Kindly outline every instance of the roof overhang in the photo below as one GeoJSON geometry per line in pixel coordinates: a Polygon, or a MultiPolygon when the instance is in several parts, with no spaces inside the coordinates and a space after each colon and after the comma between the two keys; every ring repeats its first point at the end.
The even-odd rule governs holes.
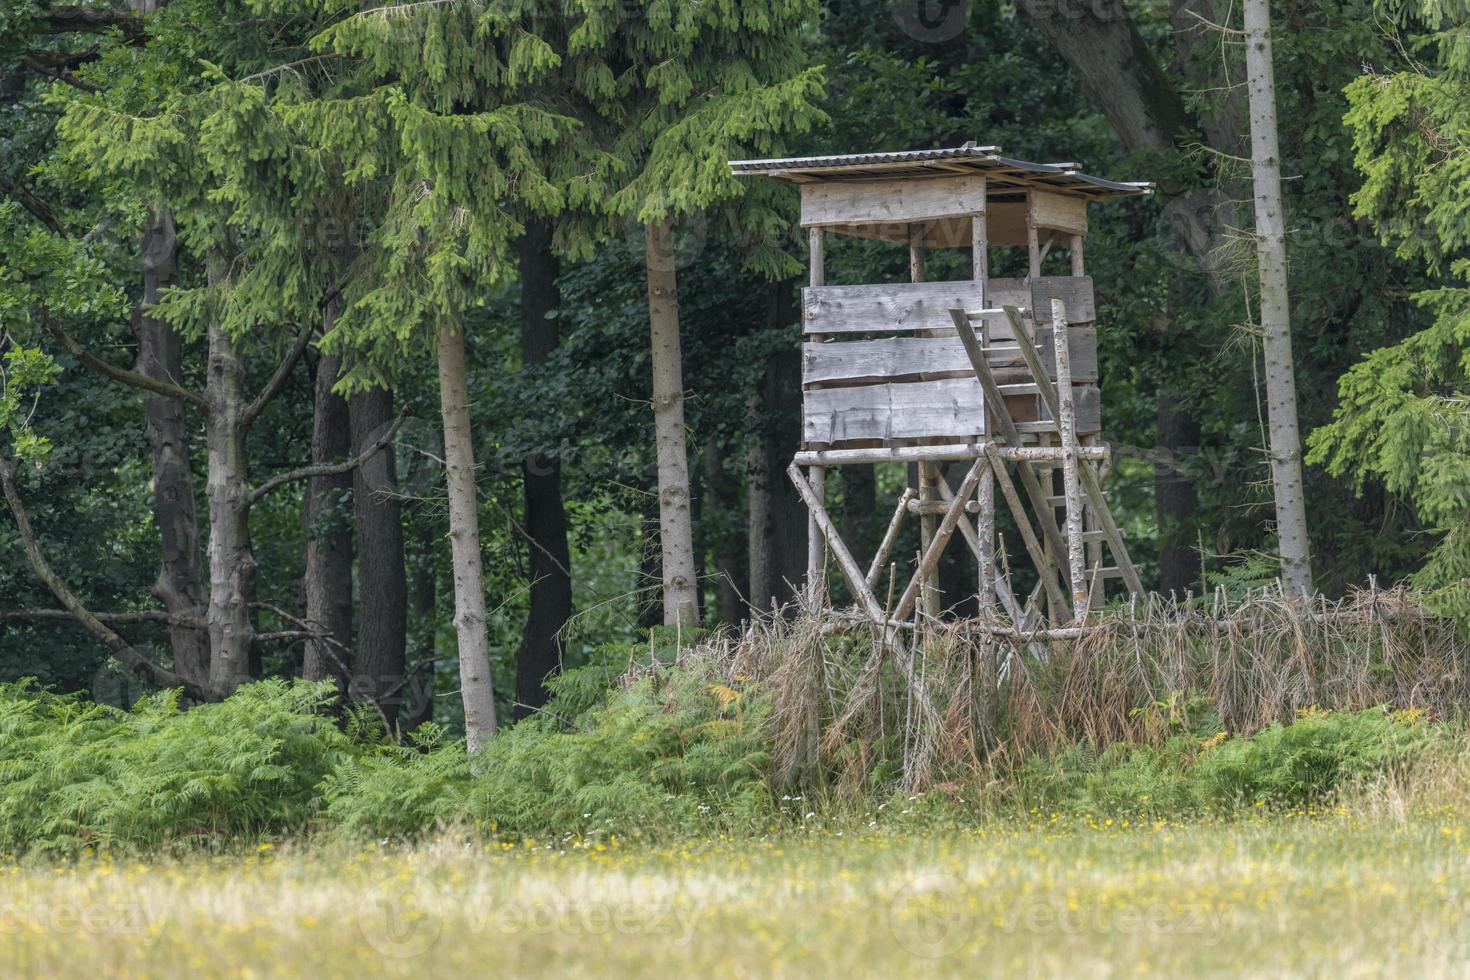
{"type": "Polygon", "coordinates": [[[1075,163],[1038,163],[1001,156],[1001,147],[966,144],[958,148],[772,159],[730,161],[732,173],[738,176],[763,176],[798,184],[818,182],[932,177],[959,174],[985,174],[997,189],[1039,187],[1056,193],[1094,200],[1101,200],[1150,194],[1154,185],[1146,182],[1118,182],[1082,173],[1075,163]]]}

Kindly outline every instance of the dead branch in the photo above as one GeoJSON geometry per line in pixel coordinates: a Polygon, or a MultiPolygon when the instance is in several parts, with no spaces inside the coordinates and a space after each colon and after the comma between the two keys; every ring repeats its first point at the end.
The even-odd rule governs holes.
{"type": "Polygon", "coordinates": [[[313,327],[309,326],[303,329],[289,352],[287,353],[261,391],[245,410],[242,420],[242,425],[249,428],[276,395],[277,395],[309,344],[313,331],[313,327]]]}
{"type": "MultiPolygon", "coordinates": [[[[140,610],[120,613],[94,612],[94,616],[101,622],[118,625],[130,625],[148,623],[157,623],[181,628],[202,629],[207,627],[203,621],[194,617],[183,616],[160,610],[140,610]]],[[[75,619],[74,614],[64,609],[12,609],[0,611],[0,620],[39,621],[62,621],[75,619]]]]}
{"type": "Polygon", "coordinates": [[[102,376],[166,397],[173,398],[190,405],[205,414],[209,414],[210,406],[208,400],[201,395],[166,381],[150,378],[137,372],[112,365],[94,355],[83,345],[70,336],[59,322],[42,303],[40,307],[42,318],[50,333],[75,357],[85,366],[102,376]]]}
{"type": "Polygon", "coordinates": [[[131,673],[161,688],[180,688],[189,696],[200,701],[221,701],[219,692],[189,680],[151,661],[87,609],[50,566],[41,551],[15,485],[16,459],[0,459],[0,486],[17,525],[23,547],[36,575],[53,593],[69,613],[104,645],[115,660],[131,673]]]}
{"type": "Polygon", "coordinates": [[[273,477],[255,489],[251,495],[251,504],[255,503],[273,491],[289,483],[305,480],[320,476],[331,476],[349,472],[360,466],[381,450],[391,444],[407,416],[408,410],[406,405],[395,421],[376,442],[357,455],[339,463],[309,465],[273,477]]]}

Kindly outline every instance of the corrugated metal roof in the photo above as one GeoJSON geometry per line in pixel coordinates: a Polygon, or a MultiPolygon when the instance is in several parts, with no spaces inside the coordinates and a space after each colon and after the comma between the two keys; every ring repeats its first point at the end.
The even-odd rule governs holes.
{"type": "Polygon", "coordinates": [[[1004,183],[1041,186],[1059,192],[1094,199],[1150,194],[1153,184],[1143,182],[1118,182],[1081,173],[1074,163],[1043,164],[1001,156],[999,146],[979,146],[968,143],[956,148],[756,160],[730,161],[732,172],[737,175],[764,176],[796,183],[821,181],[934,176],[945,173],[984,173],[1004,183]]]}

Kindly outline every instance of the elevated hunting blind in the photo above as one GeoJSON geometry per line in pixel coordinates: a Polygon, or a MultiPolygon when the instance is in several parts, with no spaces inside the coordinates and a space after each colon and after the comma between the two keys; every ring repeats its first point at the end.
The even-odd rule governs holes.
{"type": "Polygon", "coordinates": [[[799,185],[801,225],[809,235],[810,285],[803,292],[802,439],[789,473],[809,510],[808,596],[822,603],[829,551],[863,612],[879,623],[899,624],[915,613],[939,616],[938,559],[957,528],[977,558],[981,609],[1001,608],[1017,629],[1038,629],[1043,605],[1054,624],[1085,618],[1089,606],[1101,603],[1107,579],[1120,578],[1133,593],[1143,590],[1102,492],[1109,456],[1102,438],[1093,284],[1084,269],[1088,203],[1149,193],[1150,184],[1113,182],[1080,173],[1074,164],[1038,164],[1000,156],[1000,148],[968,145],[952,149],[731,162],[734,174],[774,178],[799,185]],[[914,463],[917,483],[901,493],[889,527],[866,570],[859,567],[826,510],[825,475],[830,466],[914,463]],[[831,234],[897,243],[908,249],[908,282],[828,284],[824,248],[831,234]],[[920,518],[920,551],[912,578],[889,606],[876,594],[906,516],[920,518]],[[1026,602],[1011,593],[1010,561],[1020,557],[996,546],[996,489],[1010,511],[1037,582],[1026,602]],[[967,277],[956,281],[926,281],[926,254],[940,248],[968,252],[967,277]],[[1009,246],[1026,258],[1011,277],[990,275],[997,250],[1009,246]]]}

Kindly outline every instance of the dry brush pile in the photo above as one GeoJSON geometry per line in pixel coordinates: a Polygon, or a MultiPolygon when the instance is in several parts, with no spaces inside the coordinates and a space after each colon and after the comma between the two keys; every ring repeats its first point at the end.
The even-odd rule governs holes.
{"type": "Polygon", "coordinates": [[[912,788],[1082,742],[1101,749],[1114,743],[1158,744],[1181,728],[1190,705],[1209,704],[1224,731],[1248,736],[1273,723],[1291,723],[1303,709],[1356,710],[1385,705],[1447,719],[1470,698],[1466,647],[1452,622],[1427,613],[1403,590],[1361,590],[1339,600],[1288,601],[1270,590],[1231,603],[1221,592],[1208,602],[1180,603],[1154,596],[1098,612],[1078,637],[1017,636],[1008,622],[984,619],[936,623],[890,642],[859,622],[833,615],[766,619],[708,639],[680,653],[680,665],[704,670],[713,681],[736,689],[757,688],[771,699],[770,734],[775,776],[787,784],[817,775],[839,793],[854,793],[889,776],[912,788]]]}

